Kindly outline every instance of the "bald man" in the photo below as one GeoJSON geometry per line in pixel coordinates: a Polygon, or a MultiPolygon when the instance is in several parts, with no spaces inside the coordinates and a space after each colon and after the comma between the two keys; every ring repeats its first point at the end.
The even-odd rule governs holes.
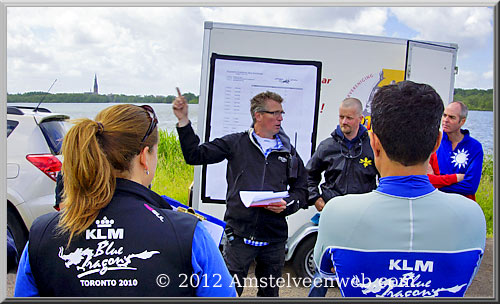
{"type": "Polygon", "coordinates": [[[367,130],[361,123],[363,118],[361,101],[355,98],[347,98],[341,102],[339,110],[339,124],[330,137],[322,141],[307,164],[308,176],[309,204],[314,204],[318,211],[322,210],[325,204],[334,197],[354,193],[366,193],[376,188],[376,176],[378,172],[374,165],[373,155],[367,130]],[[325,182],[320,185],[321,194],[318,187],[324,171],[325,182]]]}
{"type": "Polygon", "coordinates": [[[468,110],[467,106],[462,102],[458,101],[454,101],[446,106],[442,116],[442,124],[443,136],[439,147],[437,151],[437,160],[439,167],[440,174],[464,174],[463,180],[454,184],[440,188],[441,191],[449,193],[457,193],[474,200],[481,178],[484,153],[480,142],[470,136],[469,130],[462,128],[466,121],[468,110]]]}

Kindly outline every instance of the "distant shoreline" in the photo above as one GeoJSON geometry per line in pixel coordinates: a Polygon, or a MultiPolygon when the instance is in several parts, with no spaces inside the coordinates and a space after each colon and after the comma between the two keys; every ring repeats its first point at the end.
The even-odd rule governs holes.
{"type": "MultiPolygon", "coordinates": [[[[123,102],[118,101],[110,102],[101,102],[73,101],[66,101],[62,102],[52,101],[45,101],[47,102],[42,102],[42,105],[48,103],[52,104],[59,103],[66,103],[64,104],[71,103],[84,103],[103,104],[109,103],[111,104],[122,103],[126,104],[131,102],[121,101],[123,102]]],[[[7,104],[37,104],[40,102],[30,101],[7,101],[7,104]]],[[[147,103],[149,103],[171,104],[173,102],[167,101],[169,102],[151,101],[147,103]]]]}
{"type": "MultiPolygon", "coordinates": [[[[49,103],[53,104],[57,103],[66,104],[70,103],[81,104],[91,104],[89,103],[96,104],[116,104],[121,103],[125,104],[130,103],[144,103],[146,102],[127,102],[125,101],[121,102],[117,101],[113,102],[83,102],[75,101],[71,102],[65,101],[67,102],[60,102],[49,101],[45,102],[42,102],[41,106],[45,103],[49,103]]],[[[21,101],[9,102],[8,100],[7,104],[38,104],[38,102],[25,101],[21,101]]],[[[168,101],[167,102],[153,101],[149,101],[146,103],[158,104],[172,104],[172,102],[168,101]]],[[[493,112],[493,110],[481,109],[469,109],[469,111],[493,112]]],[[[190,101],[189,104],[198,104],[198,101],[194,102],[190,101]]]]}
{"type": "MultiPolygon", "coordinates": [[[[73,93],[50,93],[36,91],[38,92],[31,92],[12,94],[7,93],[7,103],[39,103],[41,100],[45,103],[94,103],[98,104],[119,103],[144,104],[171,104],[176,96],[172,95],[163,96],[161,95],[136,95],[114,94],[73,93]]],[[[454,88],[454,100],[462,101],[467,105],[470,111],[485,111],[492,112],[494,99],[493,94],[493,89],[466,89],[454,88]]],[[[191,104],[199,104],[199,95],[188,92],[181,95],[191,104]]]]}

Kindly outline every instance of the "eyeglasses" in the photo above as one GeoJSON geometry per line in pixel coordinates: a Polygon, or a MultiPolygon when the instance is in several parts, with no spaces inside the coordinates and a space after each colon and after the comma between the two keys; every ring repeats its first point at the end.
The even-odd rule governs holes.
{"type": "Polygon", "coordinates": [[[271,114],[275,117],[283,116],[286,113],[283,111],[259,111],[262,112],[271,114]]]}
{"type": "Polygon", "coordinates": [[[145,135],[141,141],[142,144],[148,137],[150,135],[157,125],[158,121],[157,117],[152,107],[148,105],[144,105],[140,106],[142,108],[146,111],[151,119],[151,122],[147,131],[145,135]]]}

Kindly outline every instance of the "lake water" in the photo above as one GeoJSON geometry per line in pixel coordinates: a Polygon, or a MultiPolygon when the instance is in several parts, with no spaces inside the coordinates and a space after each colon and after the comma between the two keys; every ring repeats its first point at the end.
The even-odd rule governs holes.
{"type": "MultiPolygon", "coordinates": [[[[480,141],[483,146],[484,153],[493,154],[494,121],[493,116],[493,112],[489,111],[469,111],[467,121],[463,127],[469,129],[471,136],[480,141]]],[[[68,114],[72,118],[80,118],[85,117],[93,119],[98,112],[105,108],[115,104],[111,103],[45,103],[41,105],[51,111],[68,114]]],[[[168,130],[169,131],[174,130],[177,119],[173,113],[171,104],[166,104],[152,103],[151,105],[154,109],[157,115],[159,122],[159,128],[168,130]]],[[[198,106],[196,103],[189,106],[189,116],[195,130],[197,130],[198,106]]],[[[34,105],[35,104],[16,104],[19,105],[34,105]]],[[[17,105],[10,103],[7,105],[17,105]]]]}

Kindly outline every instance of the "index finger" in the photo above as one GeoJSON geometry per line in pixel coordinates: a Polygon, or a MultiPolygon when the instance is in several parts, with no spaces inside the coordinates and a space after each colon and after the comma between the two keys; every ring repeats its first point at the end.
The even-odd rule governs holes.
{"type": "Polygon", "coordinates": [[[183,96],[182,95],[179,88],[177,86],[176,89],[179,97],[183,96]]]}

